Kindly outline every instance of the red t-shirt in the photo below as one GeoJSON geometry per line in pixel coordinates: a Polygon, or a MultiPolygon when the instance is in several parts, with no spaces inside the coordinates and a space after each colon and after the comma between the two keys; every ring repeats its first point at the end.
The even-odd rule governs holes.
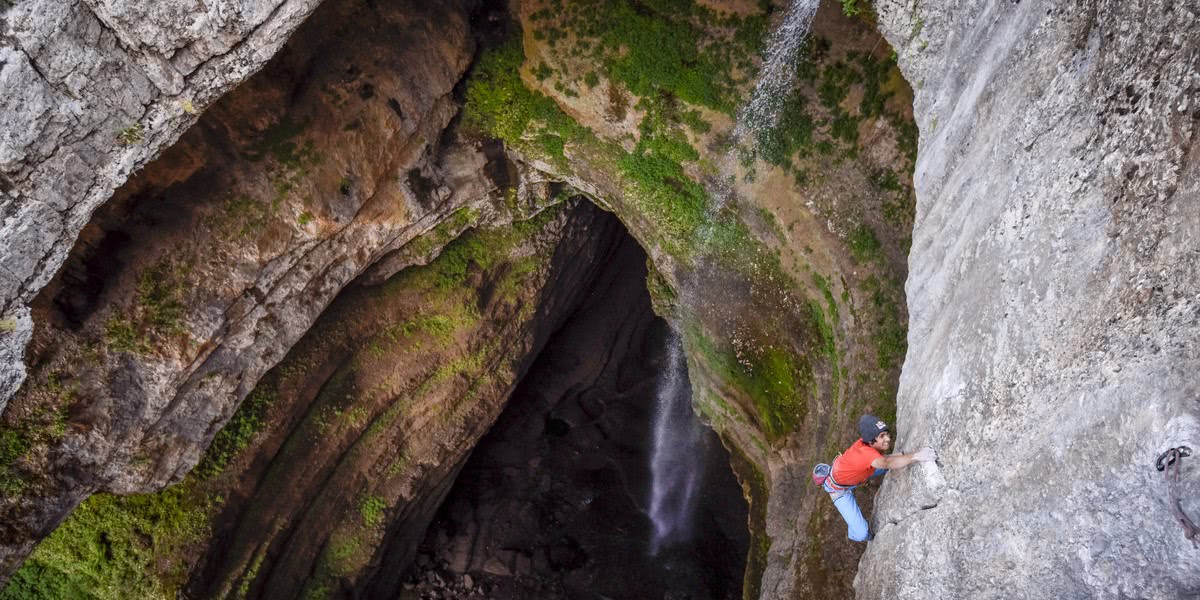
{"type": "Polygon", "coordinates": [[[882,457],[882,454],[859,439],[841,455],[835,460],[832,466],[832,476],[835,482],[842,486],[854,486],[860,484],[870,478],[876,469],[870,465],[876,459],[882,457]]]}

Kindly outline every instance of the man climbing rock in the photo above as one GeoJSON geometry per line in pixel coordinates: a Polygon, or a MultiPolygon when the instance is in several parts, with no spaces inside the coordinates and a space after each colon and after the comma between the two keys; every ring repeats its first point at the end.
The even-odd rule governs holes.
{"type": "Polygon", "coordinates": [[[830,494],[835,506],[848,525],[848,538],[856,542],[867,541],[874,537],[857,504],[853,491],[856,486],[871,478],[884,474],[889,470],[905,468],[915,462],[927,462],[936,460],[936,453],[930,448],[923,448],[912,454],[883,455],[891,446],[891,437],[885,422],[873,415],[868,414],[861,417],[858,423],[859,439],[835,459],[832,466],[820,464],[814,468],[814,481],[822,485],[824,490],[830,494]]]}

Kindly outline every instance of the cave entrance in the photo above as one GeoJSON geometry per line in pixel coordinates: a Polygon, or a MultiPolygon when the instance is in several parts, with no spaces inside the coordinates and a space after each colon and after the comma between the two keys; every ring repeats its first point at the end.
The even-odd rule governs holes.
{"type": "Polygon", "coordinates": [[[472,452],[432,522],[405,577],[401,598],[678,598],[709,599],[740,598],[748,546],[747,505],[730,467],[729,455],[713,431],[702,425],[690,409],[690,392],[684,360],[669,325],[653,313],[646,285],[646,254],[622,227],[622,237],[588,297],[552,336],[516,388],[502,414],[472,452]]]}

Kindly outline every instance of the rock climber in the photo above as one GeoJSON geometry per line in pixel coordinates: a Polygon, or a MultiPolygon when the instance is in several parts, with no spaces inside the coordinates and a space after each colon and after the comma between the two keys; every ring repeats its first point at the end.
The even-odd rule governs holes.
{"type": "Polygon", "coordinates": [[[891,435],[885,422],[874,415],[866,414],[857,421],[860,438],[834,460],[832,465],[820,464],[814,468],[814,481],[830,494],[835,506],[847,524],[849,539],[858,542],[874,539],[867,522],[857,504],[853,491],[855,487],[871,478],[884,474],[889,470],[905,468],[915,462],[928,462],[936,460],[936,452],[930,448],[923,448],[911,454],[898,453],[884,456],[891,444],[891,435]]]}

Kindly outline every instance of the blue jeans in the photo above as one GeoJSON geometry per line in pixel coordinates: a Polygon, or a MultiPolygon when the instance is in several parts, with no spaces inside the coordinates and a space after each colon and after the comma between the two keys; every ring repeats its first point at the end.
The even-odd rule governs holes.
{"type": "MultiPolygon", "coordinates": [[[[869,534],[869,527],[858,506],[852,488],[844,492],[836,492],[830,488],[827,482],[823,488],[832,495],[835,507],[848,525],[848,538],[853,541],[860,542],[867,541],[869,534]]],[[[871,478],[879,476],[886,473],[887,469],[876,469],[871,478]]]]}

